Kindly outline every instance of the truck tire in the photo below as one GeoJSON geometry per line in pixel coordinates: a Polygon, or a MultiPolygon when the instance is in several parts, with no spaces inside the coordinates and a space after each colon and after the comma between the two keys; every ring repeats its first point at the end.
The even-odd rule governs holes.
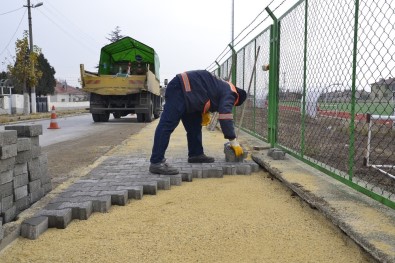
{"type": "Polygon", "coordinates": [[[119,112],[114,112],[113,115],[114,118],[117,119],[121,118],[121,113],[119,112]]]}
{"type": "Polygon", "coordinates": [[[92,112],[92,117],[94,122],[100,122],[101,120],[100,121],[101,117],[100,119],[100,114],[93,114],[92,112]]]}
{"type": "Polygon", "coordinates": [[[138,113],[136,114],[137,116],[137,120],[139,123],[144,122],[144,114],[142,113],[138,113]]]}
{"type": "Polygon", "coordinates": [[[147,122],[152,122],[154,119],[154,105],[152,99],[149,100],[148,108],[148,112],[144,114],[144,121],[147,122]]]}
{"type": "Polygon", "coordinates": [[[105,114],[100,114],[100,121],[103,122],[108,122],[109,118],[109,113],[103,113],[105,114]]]}

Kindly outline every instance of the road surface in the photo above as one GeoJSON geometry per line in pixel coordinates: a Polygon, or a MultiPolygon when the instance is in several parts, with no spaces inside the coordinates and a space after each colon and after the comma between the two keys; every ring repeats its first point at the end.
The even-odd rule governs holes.
{"type": "MultiPolygon", "coordinates": [[[[41,124],[43,127],[43,133],[40,137],[40,145],[42,148],[42,152],[48,154],[48,171],[52,179],[53,189],[63,182],[72,177],[77,176],[81,169],[88,166],[114,147],[121,143],[131,135],[136,133],[147,125],[144,123],[138,123],[134,114],[120,119],[111,119],[105,123],[94,123],[90,114],[84,114],[84,115],[65,117],[55,119],[61,129],[48,129],[50,123],[50,119],[44,120],[38,120],[14,123],[9,125],[20,125],[41,124]]],[[[0,126],[0,130],[4,130],[4,126],[0,126]]]]}

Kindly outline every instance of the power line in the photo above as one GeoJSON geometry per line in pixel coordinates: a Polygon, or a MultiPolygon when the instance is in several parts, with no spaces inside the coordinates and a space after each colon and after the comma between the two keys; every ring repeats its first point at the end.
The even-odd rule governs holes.
{"type": "Polygon", "coordinates": [[[96,53],[92,51],[91,47],[86,46],[86,44],[85,44],[71,34],[69,33],[57,23],[54,21],[48,16],[40,10],[37,10],[43,15],[51,22],[67,35],[74,40],[82,45],[88,50],[96,55],[96,53]]]}
{"type": "Polygon", "coordinates": [[[15,12],[19,10],[24,8],[25,7],[20,7],[20,8],[13,10],[3,13],[0,13],[0,16],[15,12]]]}
{"type": "Polygon", "coordinates": [[[17,28],[9,41],[5,48],[0,52],[0,57],[8,48],[8,47],[18,31],[21,24],[25,16],[27,10],[24,11],[26,12],[24,12],[22,17],[17,27],[17,28]]]}
{"type": "MultiPolygon", "coordinates": [[[[61,16],[66,20],[68,21],[68,23],[73,25],[84,35],[86,36],[91,40],[87,42],[92,42],[92,39],[95,42],[97,42],[97,39],[96,39],[87,33],[82,30],[77,24],[68,18],[69,17],[65,15],[60,11],[53,5],[49,2],[51,1],[47,1],[46,4],[48,4],[49,7],[55,11],[55,13],[56,13],[61,16]]],[[[47,11],[51,11],[50,12],[52,11],[48,9],[47,11]]]]}

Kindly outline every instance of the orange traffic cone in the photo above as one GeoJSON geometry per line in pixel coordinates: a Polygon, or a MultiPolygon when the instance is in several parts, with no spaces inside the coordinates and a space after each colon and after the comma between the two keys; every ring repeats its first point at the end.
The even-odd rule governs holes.
{"type": "Polygon", "coordinates": [[[48,128],[49,129],[58,129],[60,128],[57,123],[56,120],[57,116],[55,111],[55,107],[53,106],[52,106],[51,116],[51,120],[50,125],[48,128]]]}

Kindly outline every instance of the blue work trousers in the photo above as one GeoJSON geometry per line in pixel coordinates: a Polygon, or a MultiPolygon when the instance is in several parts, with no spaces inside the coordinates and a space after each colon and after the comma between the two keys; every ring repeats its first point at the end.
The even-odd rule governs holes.
{"type": "Polygon", "coordinates": [[[168,147],[171,135],[181,120],[187,133],[188,151],[188,157],[197,156],[203,154],[202,137],[202,128],[201,123],[202,119],[201,112],[187,113],[185,100],[181,84],[177,77],[170,81],[166,89],[164,109],[162,113],[157,127],[155,132],[154,143],[150,160],[151,163],[159,163],[163,161],[165,157],[165,153],[168,147]]]}

